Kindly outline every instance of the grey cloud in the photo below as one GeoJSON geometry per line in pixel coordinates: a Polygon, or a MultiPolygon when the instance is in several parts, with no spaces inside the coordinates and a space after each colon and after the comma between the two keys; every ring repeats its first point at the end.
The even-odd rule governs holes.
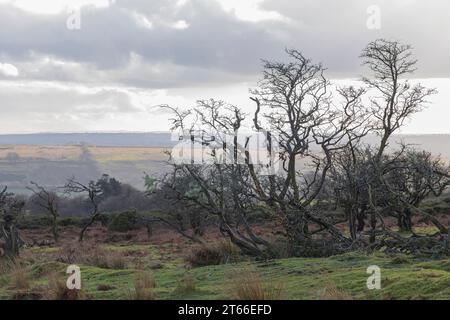
{"type": "Polygon", "coordinates": [[[225,11],[213,0],[192,0],[179,7],[176,0],[118,0],[109,8],[82,7],[81,30],[73,31],[66,29],[67,14],[53,15],[40,15],[24,12],[10,5],[0,5],[0,61],[13,63],[21,70],[18,80],[33,79],[102,84],[118,84],[128,86],[159,88],[215,85],[256,79],[261,67],[260,58],[284,59],[283,47],[298,48],[316,61],[321,61],[328,69],[328,75],[335,77],[357,77],[362,71],[357,57],[367,42],[380,37],[394,38],[413,44],[420,63],[418,76],[429,77],[450,77],[450,65],[447,61],[450,54],[450,43],[442,33],[450,28],[450,21],[447,17],[450,7],[450,3],[445,0],[437,0],[430,2],[411,0],[349,0],[344,3],[333,0],[265,0],[262,5],[265,9],[278,12],[289,20],[250,22],[240,20],[231,13],[225,11]],[[367,7],[375,3],[381,7],[382,30],[370,30],[366,29],[367,7]],[[190,26],[186,29],[181,30],[170,27],[179,20],[185,20],[190,26]],[[143,17],[153,24],[151,28],[142,27],[136,19],[136,15],[143,17]],[[54,63],[59,60],[64,63],[54,63]]]}
{"type": "Polygon", "coordinates": [[[324,62],[331,72],[338,76],[354,76],[360,73],[361,69],[357,58],[361,50],[368,42],[378,38],[395,39],[413,45],[415,56],[419,61],[417,77],[450,77],[450,65],[447,60],[450,55],[450,42],[446,31],[450,29],[450,20],[447,15],[450,10],[450,2],[446,0],[425,1],[415,0],[349,0],[344,2],[329,0],[304,0],[300,1],[278,0],[264,0],[263,7],[269,10],[274,10],[296,22],[297,26],[288,32],[291,36],[289,45],[299,48],[311,56],[324,62]],[[375,4],[380,8],[381,18],[381,30],[369,30],[366,26],[366,22],[369,16],[366,9],[375,4]]]}
{"type": "MultiPolygon", "coordinates": [[[[214,1],[192,0],[179,9],[174,1],[118,1],[111,8],[82,8],[81,30],[72,31],[65,28],[67,15],[47,16],[32,15],[10,6],[3,5],[0,12],[0,41],[5,44],[0,49],[0,56],[16,60],[29,61],[33,55],[46,55],[64,60],[86,64],[88,68],[100,71],[123,70],[124,74],[114,79],[129,84],[151,85],[157,83],[190,82],[196,78],[201,82],[222,81],[225,73],[225,79],[255,73],[259,68],[259,56],[278,51],[285,45],[262,24],[244,22],[227,13],[214,1]],[[140,80],[133,83],[134,76],[125,73],[133,53],[143,57],[143,65],[164,64],[178,68],[183,78],[171,79],[171,74],[160,74],[158,79],[140,80]],[[133,15],[137,12],[153,22],[153,28],[142,28],[133,15]],[[186,20],[190,26],[186,29],[180,30],[169,26],[179,20],[186,20]]],[[[74,79],[83,75],[70,73],[62,67],[57,67],[53,75],[61,79],[74,79]]],[[[42,74],[34,77],[53,76],[42,69],[42,74]]]]}
{"type": "Polygon", "coordinates": [[[130,96],[125,92],[115,89],[100,89],[87,91],[87,89],[79,90],[75,88],[65,87],[38,85],[16,85],[12,86],[2,83],[0,86],[0,113],[9,115],[34,114],[44,117],[58,114],[59,115],[64,114],[76,116],[81,115],[97,117],[101,117],[110,113],[118,114],[123,113],[133,113],[141,110],[131,103],[130,96]]]}

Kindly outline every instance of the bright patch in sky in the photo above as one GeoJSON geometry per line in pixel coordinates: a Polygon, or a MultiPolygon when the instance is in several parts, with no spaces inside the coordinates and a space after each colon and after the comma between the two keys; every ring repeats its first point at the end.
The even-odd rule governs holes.
{"type": "Polygon", "coordinates": [[[0,63],[0,75],[15,77],[17,77],[19,74],[18,70],[14,65],[6,63],[0,63]]]}
{"type": "Polygon", "coordinates": [[[0,4],[5,3],[13,4],[21,9],[34,13],[47,14],[57,14],[61,12],[67,11],[68,9],[79,8],[85,5],[92,5],[98,7],[106,7],[115,1],[113,0],[0,0],[0,4]]]}
{"type": "Polygon", "coordinates": [[[181,20],[177,21],[173,26],[175,29],[179,29],[181,30],[186,29],[190,26],[189,25],[185,20],[181,20]]]}
{"type": "Polygon", "coordinates": [[[286,18],[279,13],[275,11],[269,11],[263,10],[260,6],[264,0],[217,0],[225,10],[229,12],[233,12],[238,18],[243,20],[255,22],[266,20],[285,20],[286,18]]]}

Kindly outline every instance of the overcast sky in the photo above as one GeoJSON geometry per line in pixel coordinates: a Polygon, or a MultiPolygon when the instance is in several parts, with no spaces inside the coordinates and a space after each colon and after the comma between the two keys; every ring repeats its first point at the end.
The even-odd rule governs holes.
{"type": "Polygon", "coordinates": [[[285,47],[298,49],[315,61],[320,61],[328,68],[327,75],[337,83],[346,83],[361,76],[364,71],[358,58],[360,51],[368,42],[381,37],[400,40],[413,45],[419,68],[414,77],[425,85],[437,88],[440,93],[433,98],[429,109],[413,118],[403,133],[450,133],[450,38],[448,34],[450,27],[450,1],[446,0],[369,0],[297,0],[71,0],[0,0],[0,133],[114,131],[157,131],[169,129],[167,115],[152,106],[165,103],[177,106],[191,107],[197,99],[215,97],[249,108],[248,89],[254,86],[259,77],[262,58],[283,60],[285,47]]]}

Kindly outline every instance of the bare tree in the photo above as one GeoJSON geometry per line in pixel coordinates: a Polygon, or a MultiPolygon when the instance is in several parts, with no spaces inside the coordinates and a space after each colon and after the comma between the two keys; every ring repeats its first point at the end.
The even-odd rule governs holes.
{"type": "MultiPolygon", "coordinates": [[[[194,178],[202,194],[202,199],[189,199],[197,202],[219,218],[220,230],[245,251],[257,255],[268,245],[267,241],[255,235],[245,217],[263,203],[268,204],[276,217],[285,228],[287,236],[297,243],[309,235],[308,225],[313,224],[327,231],[334,237],[343,242],[348,242],[344,235],[321,215],[314,203],[322,188],[331,164],[332,154],[347,144],[365,134],[363,124],[367,117],[359,100],[365,91],[351,87],[337,89],[336,93],[339,97],[340,104],[333,104],[329,81],[323,76],[324,68],[319,64],[314,64],[299,52],[294,50],[287,50],[288,55],[293,61],[289,63],[264,62],[263,79],[251,99],[256,103],[256,111],[252,123],[257,131],[264,132],[267,138],[268,151],[276,162],[281,162],[282,171],[277,175],[262,176],[258,174],[256,166],[251,162],[248,148],[249,138],[239,142],[237,131],[247,125],[246,116],[238,107],[214,100],[200,100],[196,108],[186,111],[175,109],[174,128],[188,129],[190,133],[194,130],[214,135],[214,139],[197,141],[201,145],[214,145],[218,147],[210,153],[217,158],[220,153],[223,157],[211,165],[181,164],[178,170],[194,178]],[[276,138],[281,150],[275,154],[270,147],[276,138]],[[220,138],[225,135],[234,136],[230,142],[220,138]],[[300,168],[299,161],[307,164],[304,168],[300,168]],[[231,159],[231,162],[224,162],[222,158],[231,159]]],[[[195,135],[190,135],[192,144],[196,143],[195,135]]]]}
{"type": "Polygon", "coordinates": [[[210,100],[200,100],[195,108],[187,112],[175,110],[175,115],[183,115],[174,118],[173,123],[175,128],[188,128],[188,142],[193,146],[188,153],[197,152],[206,145],[209,149],[206,156],[215,161],[199,164],[189,159],[184,163],[174,163],[174,178],[172,182],[178,182],[189,177],[191,188],[186,190],[183,184],[171,183],[170,187],[179,200],[191,203],[197,208],[207,212],[214,217],[222,234],[226,236],[246,253],[253,255],[260,254],[268,242],[255,234],[247,221],[247,216],[251,208],[255,204],[249,184],[250,180],[246,164],[238,161],[245,158],[246,150],[238,140],[237,132],[245,120],[245,116],[240,109],[235,106],[229,105],[222,101],[210,100]],[[202,133],[199,136],[193,132],[202,133]],[[213,144],[217,148],[210,148],[213,144]]]}
{"type": "Polygon", "coordinates": [[[388,145],[388,141],[392,134],[399,129],[410,116],[420,111],[425,107],[428,97],[436,93],[436,89],[428,89],[419,84],[413,85],[404,77],[415,72],[417,60],[412,58],[412,46],[399,43],[398,41],[391,41],[383,39],[379,39],[375,41],[370,42],[362,52],[363,65],[367,66],[372,73],[370,77],[363,77],[363,81],[374,93],[371,98],[371,111],[375,121],[375,131],[381,136],[379,147],[377,153],[377,158],[381,158],[388,145]]]}
{"type": "MultiPolygon", "coordinates": [[[[431,155],[412,153],[403,145],[396,150],[387,151],[391,137],[405,122],[410,116],[422,110],[426,105],[428,97],[436,92],[432,89],[427,89],[419,84],[413,85],[404,78],[415,71],[416,60],[412,58],[412,47],[395,41],[380,39],[368,44],[361,54],[363,65],[367,66],[371,72],[371,77],[363,77],[362,81],[367,85],[367,91],[370,95],[370,116],[366,125],[368,132],[378,134],[379,144],[370,146],[360,140],[349,144],[334,156],[331,180],[334,185],[336,200],[344,210],[348,219],[350,234],[354,241],[357,237],[357,233],[364,231],[367,214],[369,214],[370,242],[375,243],[377,233],[387,231],[382,217],[395,212],[402,228],[411,229],[411,212],[420,209],[416,208],[422,200],[436,188],[441,192],[446,188],[442,175],[432,174],[433,167],[438,167],[445,171],[438,162],[431,159],[431,155]],[[431,178],[436,184],[432,183],[423,184],[418,181],[430,181],[431,178]],[[378,225],[383,229],[377,231],[378,225]]],[[[442,225],[436,220],[431,218],[440,229],[442,225]]]]}
{"type": "Polygon", "coordinates": [[[172,120],[173,128],[187,132],[191,145],[214,147],[210,155],[218,161],[208,165],[191,162],[174,165],[176,175],[192,178],[199,192],[193,197],[174,184],[180,200],[192,202],[218,218],[220,230],[245,251],[252,254],[260,254],[268,245],[268,241],[254,235],[246,217],[260,206],[270,209],[272,217],[284,228],[287,239],[295,246],[303,246],[314,239],[317,234],[330,235],[334,245],[347,249],[361,246],[378,247],[377,235],[399,239],[384,223],[384,217],[396,214],[401,226],[410,228],[412,212],[419,212],[436,225],[442,234],[446,229],[437,219],[420,210],[419,205],[427,196],[441,194],[448,185],[449,169],[429,154],[412,152],[404,146],[394,152],[387,152],[390,140],[410,116],[422,110],[435,90],[412,84],[404,78],[416,69],[410,46],[381,39],[370,43],[362,52],[363,63],[373,74],[362,79],[362,88],[333,86],[325,77],[323,65],[313,63],[296,50],[287,50],[290,62],[264,61],[263,77],[250,98],[256,105],[250,124],[258,131],[265,134],[267,150],[272,161],[280,164],[281,171],[271,175],[259,175],[260,168],[250,161],[249,139],[238,140],[237,130],[249,127],[247,116],[238,107],[214,100],[200,100],[195,108],[185,111],[169,107],[175,114],[172,120]],[[370,133],[379,135],[379,144],[369,145],[362,139],[370,133]],[[344,222],[348,223],[350,238],[335,225],[344,222]],[[224,134],[233,136],[232,141],[222,139],[224,134]],[[272,145],[279,144],[279,150],[273,152],[272,145]],[[195,135],[195,131],[202,132],[202,139],[195,135]],[[209,134],[215,138],[204,139],[209,134]],[[223,162],[223,158],[233,160],[223,162]],[[238,158],[246,160],[239,163],[238,158]]]}
{"type": "Polygon", "coordinates": [[[55,242],[58,242],[58,223],[59,213],[58,209],[59,203],[59,198],[56,192],[47,190],[46,188],[32,181],[29,183],[33,185],[26,188],[33,193],[34,197],[33,201],[37,205],[46,211],[50,216],[52,220],[52,231],[53,237],[55,242]]]}
{"type": "Polygon", "coordinates": [[[322,189],[332,162],[333,154],[348,144],[365,134],[364,125],[367,116],[360,100],[365,90],[352,87],[335,89],[336,95],[331,92],[331,83],[325,78],[323,65],[313,63],[296,50],[286,50],[292,61],[288,63],[264,61],[263,79],[259,84],[259,88],[252,91],[255,96],[251,98],[256,104],[254,122],[257,129],[263,128],[259,121],[259,114],[263,108],[269,109],[263,119],[272,135],[278,136],[281,149],[280,156],[284,173],[278,177],[280,184],[275,181],[275,177],[270,178],[268,192],[262,192],[262,199],[269,200],[269,203],[276,204],[277,212],[283,216],[289,237],[295,242],[301,242],[308,234],[308,224],[312,223],[327,231],[334,237],[344,243],[349,243],[347,238],[323,218],[313,205],[322,189]],[[338,105],[333,103],[339,99],[342,103],[338,105]]]}
{"type": "Polygon", "coordinates": [[[374,131],[380,135],[380,142],[373,163],[374,172],[373,177],[374,182],[368,187],[371,211],[371,242],[375,242],[375,233],[377,217],[376,208],[383,199],[377,199],[374,190],[377,186],[383,186],[383,155],[386,150],[390,138],[404,123],[410,116],[422,110],[427,102],[427,98],[436,92],[434,89],[428,89],[419,84],[411,85],[409,81],[402,78],[413,73],[416,69],[417,60],[412,58],[412,47],[398,42],[383,39],[379,39],[368,44],[361,54],[363,65],[367,66],[372,73],[371,77],[363,77],[363,81],[374,93],[371,99],[371,110],[374,120],[374,131]]]}
{"type": "Polygon", "coordinates": [[[78,181],[73,177],[69,179],[64,187],[65,191],[70,194],[76,193],[77,194],[85,194],[91,206],[91,209],[89,213],[89,220],[82,228],[79,235],[79,242],[83,241],[85,233],[90,226],[95,222],[100,215],[99,208],[99,198],[102,192],[101,188],[94,181],[90,181],[87,185],[78,181]]]}

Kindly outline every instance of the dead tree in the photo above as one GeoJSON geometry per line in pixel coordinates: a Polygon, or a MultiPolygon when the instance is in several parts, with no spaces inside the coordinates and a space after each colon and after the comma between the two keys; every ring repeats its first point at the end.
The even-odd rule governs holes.
{"type": "Polygon", "coordinates": [[[48,213],[52,220],[52,232],[55,243],[57,243],[59,238],[58,231],[58,221],[59,215],[58,206],[59,198],[56,192],[48,190],[42,186],[32,181],[30,182],[32,186],[26,188],[32,192],[35,198],[33,199],[34,203],[43,209],[48,213]]]}
{"type": "Polygon", "coordinates": [[[174,127],[183,129],[190,128],[184,131],[187,144],[193,147],[186,150],[187,157],[183,163],[174,163],[174,174],[177,178],[173,182],[188,177],[191,184],[189,190],[183,190],[186,185],[172,184],[172,194],[178,195],[179,199],[192,204],[196,207],[212,216],[217,224],[221,233],[226,236],[246,253],[253,255],[261,254],[268,242],[255,234],[247,221],[247,217],[255,203],[249,184],[250,180],[246,162],[238,160],[245,158],[245,149],[239,140],[237,133],[246,118],[239,108],[229,105],[222,101],[210,100],[200,100],[196,107],[188,112],[175,110],[174,127]],[[204,147],[208,149],[205,157],[210,159],[205,163],[201,163],[200,159],[194,160],[189,157],[204,147]]]}
{"type": "Polygon", "coordinates": [[[73,177],[69,179],[64,187],[65,192],[69,194],[84,194],[87,196],[87,200],[91,205],[91,209],[89,213],[89,220],[82,228],[79,235],[79,242],[83,241],[85,233],[90,226],[97,220],[100,215],[98,199],[102,192],[102,191],[99,185],[93,181],[91,181],[87,184],[82,183],[78,181],[73,177]]]}

